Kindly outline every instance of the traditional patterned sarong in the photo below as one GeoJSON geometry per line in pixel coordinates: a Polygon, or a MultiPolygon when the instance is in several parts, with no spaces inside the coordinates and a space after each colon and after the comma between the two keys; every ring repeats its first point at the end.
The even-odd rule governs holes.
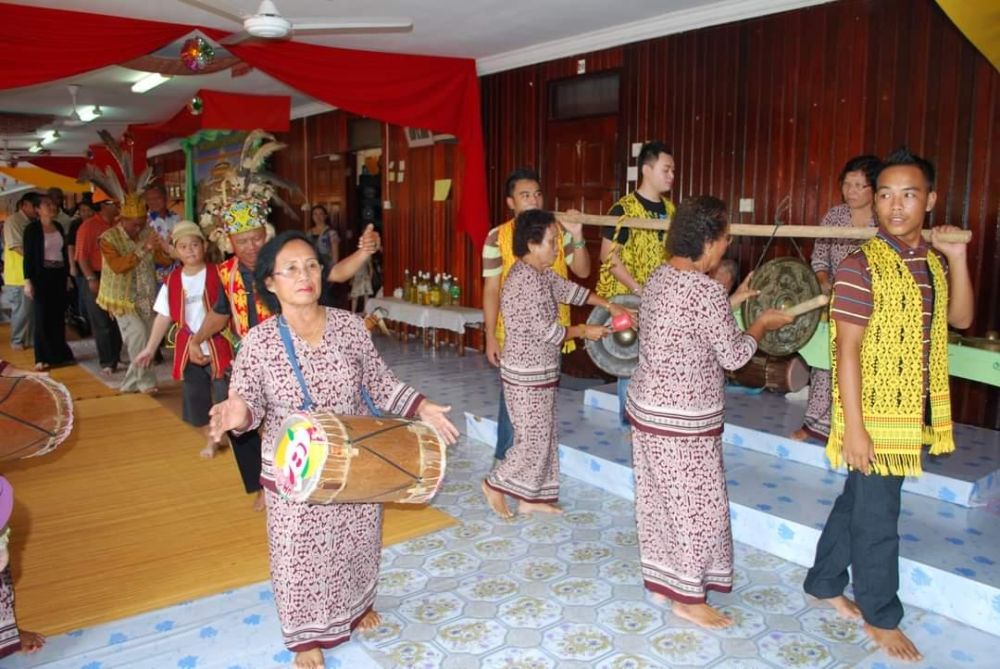
{"type": "Polygon", "coordinates": [[[303,652],[317,648],[331,648],[350,639],[351,631],[373,606],[380,562],[382,506],[374,504],[343,504],[319,505],[290,502],[266,488],[267,523],[272,586],[286,647],[293,652],[303,652]]]}
{"type": "Polygon", "coordinates": [[[0,572],[0,657],[4,657],[20,650],[21,646],[20,638],[14,610],[14,589],[9,567],[0,572]]]}
{"type": "Polygon", "coordinates": [[[731,592],[733,579],[733,549],[727,492],[722,459],[721,436],[672,437],[636,430],[633,434],[633,451],[637,526],[644,585],[648,589],[682,603],[693,604],[705,602],[707,590],[731,592]]]}
{"type": "Polygon", "coordinates": [[[556,400],[557,386],[533,387],[504,383],[504,394],[515,432],[513,447],[508,451],[505,460],[486,478],[486,484],[494,489],[523,501],[534,503],[553,503],[558,500],[559,488],[559,473],[557,433],[556,400]]]}
{"type": "Polygon", "coordinates": [[[828,438],[830,432],[831,386],[831,378],[829,370],[818,368],[812,368],[810,372],[809,392],[806,412],[804,417],[803,428],[811,437],[824,440],[828,438]]]}

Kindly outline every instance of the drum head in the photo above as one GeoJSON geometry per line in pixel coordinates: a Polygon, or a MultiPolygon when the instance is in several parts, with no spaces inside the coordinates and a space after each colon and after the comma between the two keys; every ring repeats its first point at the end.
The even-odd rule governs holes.
{"type": "MultiPolygon", "coordinates": [[[[638,337],[633,337],[629,343],[623,343],[620,337],[610,334],[597,341],[587,341],[586,350],[596,366],[606,373],[620,377],[630,377],[638,362],[639,350],[638,337]]],[[[611,326],[611,316],[609,311],[603,307],[597,306],[592,311],[587,320],[587,324],[611,326]]],[[[610,298],[611,302],[637,311],[641,301],[640,297],[632,294],[625,294],[610,298]]]]}
{"type": "MultiPolygon", "coordinates": [[[[820,294],[820,286],[811,267],[799,259],[786,257],[769,261],[755,271],[750,284],[750,289],[759,290],[760,294],[745,301],[742,308],[743,319],[746,326],[750,325],[762,311],[771,308],[788,308],[820,294]]],[[[792,323],[774,331],[768,332],[759,343],[759,349],[773,356],[785,356],[796,352],[812,338],[821,319],[822,310],[817,309],[797,317],[792,323]]]]}
{"type": "Polygon", "coordinates": [[[21,377],[0,377],[0,442],[0,461],[44,455],[52,451],[70,435],[73,425],[73,409],[72,398],[64,385],[44,376],[25,376],[21,377]]]}

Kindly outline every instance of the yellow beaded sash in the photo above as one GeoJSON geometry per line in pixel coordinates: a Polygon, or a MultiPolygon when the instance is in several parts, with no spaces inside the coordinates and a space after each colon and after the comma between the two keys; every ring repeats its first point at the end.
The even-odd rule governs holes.
{"type": "MultiPolygon", "coordinates": [[[[621,228],[620,222],[614,232],[612,253],[618,253],[621,262],[640,286],[644,285],[651,274],[668,259],[665,244],[665,237],[661,240],[659,231],[634,228],[629,229],[629,236],[624,245],[620,245],[617,241],[621,228]]],[[[608,299],[617,295],[628,294],[632,292],[611,273],[611,260],[614,255],[609,255],[608,259],[601,265],[596,290],[597,294],[608,299]]],[[[618,201],[623,210],[623,218],[655,218],[643,206],[634,193],[630,193],[618,201]]],[[[663,199],[668,221],[674,217],[675,207],[669,200],[663,199]]]]}
{"type": "MultiPolygon", "coordinates": [[[[921,292],[902,258],[885,241],[875,238],[860,247],[870,264],[873,311],[864,333],[861,350],[861,399],[864,425],[874,444],[875,456],[871,469],[879,475],[920,476],[922,444],[929,444],[931,455],[952,452],[955,448],[952,431],[947,352],[947,326],[948,292],[944,269],[934,253],[928,252],[927,261],[934,292],[929,363],[929,390],[931,425],[925,425],[925,391],[923,379],[923,305],[921,292]]],[[[834,468],[842,464],[842,446],[845,424],[837,377],[836,321],[830,318],[833,419],[826,454],[834,468]]]]}

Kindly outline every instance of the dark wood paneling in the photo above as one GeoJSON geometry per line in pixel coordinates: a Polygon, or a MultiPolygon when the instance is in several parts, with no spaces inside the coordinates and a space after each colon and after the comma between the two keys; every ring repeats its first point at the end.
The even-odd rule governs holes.
{"type": "MultiPolygon", "coordinates": [[[[1000,75],[931,0],[845,0],[794,11],[683,33],[490,75],[482,79],[483,112],[493,223],[508,216],[501,191],[505,174],[518,165],[532,165],[545,174],[544,163],[559,156],[544,153],[547,82],[576,75],[577,60],[585,57],[588,73],[603,69],[621,69],[622,95],[619,124],[620,149],[614,167],[623,188],[631,143],[660,138],[673,147],[678,167],[674,199],[705,192],[729,201],[734,222],[767,224],[773,221],[780,200],[791,197],[791,209],[783,220],[797,224],[818,223],[829,207],[840,202],[838,172],[847,158],[864,152],[884,155],[903,143],[937,163],[938,199],[932,223],[958,225],[974,232],[968,256],[978,301],[971,335],[999,329],[1000,279],[1000,197],[1000,75]],[[753,198],[753,214],[737,213],[738,198],[753,198]]],[[[955,383],[955,414],[964,421],[1000,429],[1000,391],[977,384],[955,383]]],[[[744,238],[733,246],[744,271],[757,262],[766,241],[744,238]]],[[[796,253],[790,242],[773,243],[768,257],[796,253]]]]}

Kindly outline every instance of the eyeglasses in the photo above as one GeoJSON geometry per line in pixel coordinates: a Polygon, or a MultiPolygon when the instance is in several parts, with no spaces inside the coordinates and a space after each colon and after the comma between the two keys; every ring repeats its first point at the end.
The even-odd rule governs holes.
{"type": "Polygon", "coordinates": [[[274,270],[273,275],[280,276],[291,279],[297,279],[306,275],[312,276],[320,273],[322,269],[321,263],[317,260],[309,260],[304,263],[304,265],[292,264],[286,266],[280,270],[274,270]]]}

